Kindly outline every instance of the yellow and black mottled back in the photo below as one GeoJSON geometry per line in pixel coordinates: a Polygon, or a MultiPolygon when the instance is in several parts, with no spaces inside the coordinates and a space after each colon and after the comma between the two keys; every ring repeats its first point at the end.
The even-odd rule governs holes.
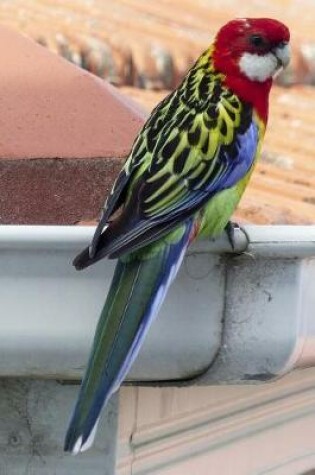
{"type": "Polygon", "coordinates": [[[133,248],[133,241],[136,247],[146,244],[169,231],[180,219],[196,211],[208,197],[204,193],[209,183],[215,184],[225,174],[238,152],[238,144],[237,137],[245,133],[252,122],[252,106],[243,102],[224,85],[224,76],[213,69],[210,47],[197,61],[177,89],[165,98],[152,112],[148,120],[134,142],[132,149],[107,201],[89,253],[90,258],[94,258],[95,254],[116,256],[133,248]],[[121,214],[109,223],[110,217],[117,209],[121,209],[121,214]],[[229,156],[229,163],[223,157],[229,156]]]}

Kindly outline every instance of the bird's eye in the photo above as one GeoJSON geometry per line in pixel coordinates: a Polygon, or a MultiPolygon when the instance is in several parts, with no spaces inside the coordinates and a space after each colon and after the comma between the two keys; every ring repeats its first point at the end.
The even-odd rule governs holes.
{"type": "Polygon", "coordinates": [[[251,45],[252,45],[256,47],[261,47],[265,45],[265,41],[263,37],[257,34],[253,34],[255,35],[251,35],[249,39],[251,45]]]}

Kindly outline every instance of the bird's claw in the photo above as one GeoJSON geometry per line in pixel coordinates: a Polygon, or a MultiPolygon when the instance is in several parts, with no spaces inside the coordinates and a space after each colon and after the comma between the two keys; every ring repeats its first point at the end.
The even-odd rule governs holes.
{"type": "Polygon", "coordinates": [[[225,231],[227,235],[228,240],[231,246],[233,251],[235,250],[235,228],[240,229],[240,227],[237,223],[230,221],[229,220],[227,224],[225,227],[225,231]]]}
{"type": "Polygon", "coordinates": [[[227,237],[233,251],[236,251],[236,247],[235,230],[243,231],[242,232],[246,239],[246,245],[243,252],[242,250],[241,253],[245,252],[249,244],[250,240],[248,235],[244,228],[243,228],[237,223],[230,221],[229,221],[225,227],[225,231],[227,235],[227,237]]]}

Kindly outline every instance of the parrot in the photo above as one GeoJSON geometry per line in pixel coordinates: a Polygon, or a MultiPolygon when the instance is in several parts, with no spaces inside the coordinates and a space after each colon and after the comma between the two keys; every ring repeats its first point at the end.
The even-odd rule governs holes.
{"type": "Polygon", "coordinates": [[[74,259],[74,267],[80,271],[103,258],[118,259],[107,297],[95,333],[92,349],[65,440],[64,450],[76,455],[92,446],[102,409],[121,385],[137,356],[150,326],[156,316],[179,269],[188,246],[197,238],[215,238],[226,230],[232,245],[234,237],[234,227],[230,219],[243,194],[257,162],[267,124],[269,94],[275,75],[289,64],[290,56],[290,31],[281,21],[268,18],[236,18],[221,27],[210,46],[203,52],[175,90],[157,105],[139,133],[106,201],[90,245],[74,259]]]}

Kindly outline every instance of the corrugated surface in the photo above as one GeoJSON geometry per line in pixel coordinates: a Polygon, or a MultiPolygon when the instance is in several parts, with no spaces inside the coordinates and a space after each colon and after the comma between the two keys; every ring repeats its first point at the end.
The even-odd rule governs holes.
{"type": "MultiPolygon", "coordinates": [[[[247,16],[266,16],[279,18],[288,24],[292,31],[292,38],[296,45],[294,49],[298,58],[294,63],[294,71],[290,76],[290,81],[315,81],[315,71],[310,71],[308,54],[304,54],[301,50],[303,41],[315,43],[315,31],[313,26],[315,14],[315,3],[311,0],[265,0],[246,2],[235,0],[161,0],[157,2],[138,0],[73,0],[65,2],[64,0],[11,0],[0,2],[0,21],[4,24],[8,24],[25,32],[64,56],[115,83],[141,85],[145,87],[171,87],[183,73],[196,55],[200,53],[208,44],[211,38],[222,24],[234,17],[247,16]]],[[[314,52],[311,62],[314,66],[314,52]]]]}

